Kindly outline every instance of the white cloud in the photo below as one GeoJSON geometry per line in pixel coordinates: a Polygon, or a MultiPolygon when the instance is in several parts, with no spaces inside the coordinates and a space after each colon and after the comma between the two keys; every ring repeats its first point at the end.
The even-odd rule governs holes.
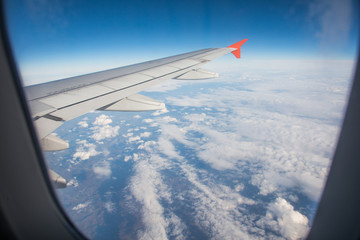
{"type": "Polygon", "coordinates": [[[239,184],[235,186],[235,190],[236,192],[240,192],[240,191],[244,190],[245,187],[244,184],[239,184]]]}
{"type": "MultiPolygon", "coordinates": [[[[223,238],[244,239],[261,237],[278,238],[265,230],[269,229],[288,239],[305,237],[309,227],[307,217],[285,200],[285,195],[290,201],[297,202],[300,196],[308,196],[309,202],[318,200],[324,183],[341,121],[349,79],[350,62],[338,65],[330,62],[326,64],[312,62],[312,71],[304,71],[310,63],[293,64],[296,62],[285,64],[286,72],[271,65],[268,70],[245,73],[236,77],[228,76],[229,85],[218,87],[212,94],[194,92],[185,97],[168,97],[168,102],[179,107],[193,107],[189,111],[179,116],[176,123],[162,118],[156,118],[160,134],[157,143],[150,148],[140,145],[139,149],[145,150],[152,154],[160,153],[166,156],[168,169],[175,169],[179,174],[173,177],[185,178],[191,186],[190,190],[182,189],[182,194],[176,197],[172,196],[172,201],[185,199],[193,204],[196,224],[212,238],[223,238]],[[213,176],[217,176],[217,172],[197,169],[190,165],[192,156],[188,152],[192,150],[202,160],[226,178],[229,172],[238,174],[240,179],[245,176],[251,179],[230,186],[211,180],[213,176]],[[257,188],[260,195],[278,197],[276,201],[265,205],[269,200],[259,202],[246,196],[248,187],[257,188]],[[260,216],[245,205],[268,206],[265,215],[260,216]],[[221,110],[220,112],[199,113],[197,107],[221,110]],[[184,152],[178,147],[179,143],[188,150],[184,152]],[[342,66],[337,69],[330,66],[342,66]],[[337,70],[336,75],[332,68],[337,70]]],[[[154,187],[155,199],[162,199],[162,193],[158,190],[164,183],[154,187]]],[[[152,166],[152,170],[161,177],[161,167],[152,166]]],[[[163,219],[166,223],[166,210],[162,209],[163,219]]]]}
{"type": "Polygon", "coordinates": [[[96,119],[93,123],[95,126],[91,128],[93,131],[94,132],[92,136],[91,137],[97,141],[99,141],[108,138],[116,137],[118,134],[120,127],[118,126],[112,126],[108,124],[112,123],[112,121],[109,117],[109,116],[103,114],[96,118],[96,119]]]}
{"type": "Polygon", "coordinates": [[[67,186],[71,186],[75,188],[79,186],[79,184],[77,178],[78,177],[73,177],[69,182],[68,180],[67,186]]]}
{"type": "Polygon", "coordinates": [[[133,157],[133,161],[137,161],[139,158],[139,154],[134,153],[132,159],[133,157]]]}
{"type": "Polygon", "coordinates": [[[117,126],[113,127],[109,125],[104,125],[106,126],[95,128],[93,128],[94,132],[94,133],[91,137],[96,140],[98,141],[102,140],[106,138],[110,138],[115,137],[118,135],[118,132],[120,128],[121,127],[117,126]]]}
{"type": "Polygon", "coordinates": [[[104,126],[109,124],[112,123],[112,120],[109,118],[110,117],[104,114],[102,114],[98,117],[97,117],[93,123],[95,125],[102,125],[104,126]]]}
{"type": "Polygon", "coordinates": [[[169,122],[177,122],[177,119],[169,116],[166,116],[162,118],[164,121],[169,122]]]}
{"type": "Polygon", "coordinates": [[[145,133],[141,133],[140,136],[141,137],[147,137],[151,136],[151,133],[149,132],[143,132],[145,133]]]}
{"type": "Polygon", "coordinates": [[[156,145],[156,142],[154,141],[149,141],[145,142],[139,145],[138,148],[139,149],[144,149],[148,151],[151,151],[152,146],[156,145]]]}
{"type": "Polygon", "coordinates": [[[206,106],[209,101],[210,103],[212,99],[212,95],[208,94],[200,94],[202,95],[195,98],[196,97],[184,96],[180,97],[182,98],[172,97],[168,97],[166,98],[168,102],[172,104],[177,106],[192,107],[201,107],[206,106]]]}
{"type": "Polygon", "coordinates": [[[169,238],[173,239],[184,240],[188,238],[186,238],[187,232],[187,228],[186,226],[179,217],[172,212],[170,212],[166,218],[166,231],[169,238]]]}
{"type": "MultiPolygon", "coordinates": [[[[243,206],[257,204],[254,200],[242,196],[238,193],[227,186],[217,183],[219,182],[209,180],[205,181],[200,179],[199,176],[205,173],[197,169],[183,161],[182,160],[181,171],[192,186],[191,187],[191,200],[194,204],[194,208],[197,223],[201,226],[204,231],[208,233],[210,238],[221,239],[219,238],[232,239],[251,239],[256,236],[247,232],[250,224],[248,219],[238,211],[238,208],[243,206]]],[[[253,233],[259,229],[251,228],[253,233]]]]}
{"type": "Polygon", "coordinates": [[[110,201],[106,201],[104,204],[104,207],[108,213],[114,213],[116,209],[115,206],[115,204],[114,203],[110,201]]]}
{"type": "Polygon", "coordinates": [[[155,127],[159,126],[159,123],[156,123],[154,122],[150,124],[151,127],[155,127]]]}
{"type": "Polygon", "coordinates": [[[148,123],[154,122],[153,121],[153,119],[144,119],[143,122],[148,123]]]}
{"type": "Polygon", "coordinates": [[[133,136],[133,133],[131,132],[127,133],[126,135],[124,134],[121,136],[125,137],[129,137],[133,136]]]}
{"type": "Polygon", "coordinates": [[[161,137],[168,139],[173,139],[185,145],[190,146],[194,146],[194,143],[188,140],[186,136],[187,130],[176,125],[164,123],[162,123],[160,127],[161,137]]]}
{"type": "Polygon", "coordinates": [[[197,114],[189,114],[184,117],[186,119],[190,121],[191,122],[198,123],[196,122],[201,122],[208,118],[207,116],[206,118],[206,114],[201,114],[195,113],[197,114]]]}
{"type": "Polygon", "coordinates": [[[132,142],[140,140],[140,137],[138,136],[133,136],[135,137],[131,137],[127,140],[130,142],[132,142]]]}
{"type": "Polygon", "coordinates": [[[90,143],[89,143],[85,140],[84,140],[76,142],[81,146],[78,146],[75,153],[74,155],[73,153],[73,160],[75,160],[79,158],[81,160],[86,160],[93,156],[100,154],[101,153],[96,151],[96,147],[94,144],[90,143]]]}
{"type": "Polygon", "coordinates": [[[125,156],[124,161],[126,162],[130,160],[131,160],[132,157],[130,156],[125,156]]]}
{"type": "MultiPolygon", "coordinates": [[[[188,114],[183,117],[191,123],[183,129],[200,133],[204,136],[196,141],[198,156],[217,170],[242,169],[244,165],[252,171],[252,178],[251,183],[258,187],[261,194],[266,195],[294,188],[300,188],[301,192],[314,201],[318,200],[324,182],[341,120],[343,107],[345,103],[350,70],[352,62],[345,62],[339,65],[337,74],[327,75],[319,75],[317,71],[309,72],[303,72],[301,62],[297,65],[301,72],[292,65],[288,65],[291,74],[266,74],[267,81],[263,81],[265,72],[250,73],[256,77],[247,75],[229,79],[232,88],[218,88],[212,96],[207,93],[196,93],[193,98],[190,93],[187,99],[171,97],[169,101],[173,104],[181,106],[190,106],[194,103],[199,106],[207,106],[211,108],[222,108],[225,113],[216,113],[216,117],[208,116],[204,114],[188,114]],[[240,88],[236,87],[235,81],[241,81],[240,88]]],[[[313,63],[326,73],[330,71],[335,62],[328,62],[324,66],[321,62],[313,63]]]]}
{"type": "Polygon", "coordinates": [[[88,127],[88,123],[85,121],[81,121],[77,123],[79,124],[77,125],[79,125],[84,128],[87,128],[88,127]]]}
{"type": "Polygon", "coordinates": [[[273,230],[281,234],[284,238],[289,239],[299,239],[303,238],[307,234],[309,230],[308,221],[307,217],[303,215],[299,212],[294,210],[294,207],[283,198],[278,198],[268,206],[268,210],[266,216],[257,221],[257,225],[263,228],[265,227],[269,227],[273,230]]]}
{"type": "Polygon", "coordinates": [[[173,145],[169,139],[162,137],[161,136],[158,140],[159,147],[160,151],[168,157],[170,158],[181,159],[183,159],[182,158],[176,150],[174,145],[173,145]]]}
{"type": "MultiPolygon", "coordinates": [[[[309,222],[301,208],[295,210],[291,203],[301,200],[312,204],[317,201],[327,174],[328,167],[339,128],[346,94],[346,75],[333,75],[320,77],[315,73],[292,71],[284,72],[272,68],[268,71],[259,71],[229,76],[223,80],[224,86],[198,92],[194,90],[186,97],[170,97],[169,101],[175,105],[176,115],[161,116],[153,119],[144,119],[143,122],[159,128],[154,137],[160,136],[156,140],[140,143],[141,139],[151,136],[147,131],[137,136],[127,135],[132,150],[138,148],[140,152],[131,152],[128,156],[124,156],[124,161],[132,161],[134,172],[125,191],[129,191],[129,203],[142,218],[143,227],[137,232],[139,239],[165,239],[170,238],[187,239],[189,233],[187,227],[194,225],[210,239],[236,239],[279,238],[294,239],[304,237],[309,229],[309,222]],[[181,211],[184,216],[176,215],[177,211],[181,211]],[[180,108],[185,114],[179,114],[180,108]]],[[[93,169],[97,177],[111,177],[110,162],[104,161],[94,164],[93,169]]],[[[111,118],[104,116],[94,125],[103,127],[110,124],[111,118]]],[[[104,208],[109,212],[115,211],[111,198],[106,198],[104,208]]]]}
{"type": "Polygon", "coordinates": [[[78,212],[78,213],[82,211],[82,210],[86,208],[90,205],[91,201],[86,201],[88,202],[80,203],[71,209],[73,210],[78,212]]]}
{"type": "Polygon", "coordinates": [[[136,174],[132,177],[130,185],[131,191],[136,200],[142,204],[143,222],[145,226],[145,231],[139,231],[138,234],[139,239],[167,239],[166,228],[166,221],[164,215],[164,210],[159,201],[159,196],[157,196],[159,191],[158,186],[163,187],[159,174],[149,162],[149,160],[145,160],[137,163],[135,167],[136,174]]]}
{"type": "Polygon", "coordinates": [[[158,110],[151,114],[153,116],[158,116],[162,114],[170,112],[165,108],[164,109],[158,110]]]}
{"type": "Polygon", "coordinates": [[[173,140],[180,141],[191,146],[195,145],[188,141],[185,136],[186,131],[176,126],[164,123],[161,127],[162,134],[157,143],[155,142],[147,142],[150,147],[145,149],[149,152],[149,157],[144,156],[138,161],[136,166],[137,172],[133,178],[131,186],[133,193],[138,201],[144,202],[142,211],[144,215],[143,220],[148,226],[144,232],[141,232],[140,237],[164,238],[176,233],[186,239],[186,227],[175,214],[175,218],[173,212],[165,213],[169,210],[163,208],[159,201],[161,198],[171,202],[179,200],[172,199],[171,191],[167,190],[171,186],[166,186],[162,180],[161,173],[161,169],[170,169],[176,166],[181,168],[176,172],[181,172],[192,186],[190,187],[191,191],[187,198],[192,198],[197,225],[209,233],[208,237],[217,238],[235,238],[249,239],[252,234],[246,233],[246,227],[244,224],[248,219],[243,222],[238,222],[234,220],[242,216],[238,213],[238,207],[255,204],[254,200],[242,196],[234,190],[226,186],[212,182],[209,186],[199,179],[197,175],[198,170],[191,166],[187,162],[180,154],[172,143],[173,140]],[[168,156],[168,158],[162,158],[156,155],[157,151],[168,156]],[[146,204],[150,204],[155,210],[146,209],[146,204]],[[177,165],[177,159],[181,164],[177,165]]]}
{"type": "Polygon", "coordinates": [[[111,176],[112,172],[110,164],[108,161],[97,162],[93,167],[93,171],[99,179],[100,178],[109,178],[111,176]]]}

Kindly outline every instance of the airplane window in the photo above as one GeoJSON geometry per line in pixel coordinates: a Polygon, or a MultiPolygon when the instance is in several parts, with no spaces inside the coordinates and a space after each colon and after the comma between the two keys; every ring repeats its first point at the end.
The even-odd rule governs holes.
{"type": "Polygon", "coordinates": [[[358,15],[353,1],[320,0],[299,2],[287,1],[137,1],[58,1],[16,0],[5,2],[6,18],[10,41],[39,140],[58,199],[75,225],[90,239],[245,239],[267,238],[292,239],[305,238],[311,226],[326,179],[342,122],[356,60],[358,36],[358,15]]]}

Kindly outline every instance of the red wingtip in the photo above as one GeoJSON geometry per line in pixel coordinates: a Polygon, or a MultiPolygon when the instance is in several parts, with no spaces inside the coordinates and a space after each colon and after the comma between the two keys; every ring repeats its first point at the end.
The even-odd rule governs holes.
{"type": "Polygon", "coordinates": [[[233,55],[237,58],[240,58],[240,47],[249,39],[244,39],[240,41],[227,47],[228,48],[236,48],[236,50],[232,51],[233,55]]]}

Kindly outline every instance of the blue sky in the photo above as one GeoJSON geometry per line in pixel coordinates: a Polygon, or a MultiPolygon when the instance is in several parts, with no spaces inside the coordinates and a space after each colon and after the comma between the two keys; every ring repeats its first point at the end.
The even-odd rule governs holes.
{"type": "Polygon", "coordinates": [[[10,35],[17,60],[22,71],[34,77],[36,69],[57,72],[77,67],[78,72],[96,70],[153,59],[209,47],[225,47],[244,38],[249,39],[241,54],[244,59],[317,59],[321,58],[342,59],[354,59],[356,51],[358,19],[351,1],[328,1],[324,0],[312,1],[238,1],[234,0],[214,1],[95,1],[53,1],[15,0],[7,2],[6,9],[10,35]]]}

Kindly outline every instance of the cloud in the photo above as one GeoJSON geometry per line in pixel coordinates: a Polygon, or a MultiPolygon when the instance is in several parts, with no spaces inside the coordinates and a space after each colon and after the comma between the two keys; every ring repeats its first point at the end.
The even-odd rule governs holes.
{"type": "Polygon", "coordinates": [[[139,136],[133,136],[135,137],[130,137],[128,141],[131,142],[137,141],[141,139],[140,138],[139,136]]]}
{"type": "Polygon", "coordinates": [[[112,127],[112,126],[107,125],[102,127],[97,128],[93,128],[94,132],[94,133],[91,137],[96,140],[98,141],[102,140],[106,138],[112,138],[117,136],[120,128],[119,126],[112,127]]]}
{"type": "MultiPolygon", "coordinates": [[[[94,144],[90,143],[89,143],[85,140],[84,140],[76,142],[81,146],[76,147],[76,151],[73,155],[73,160],[75,160],[79,158],[81,160],[86,160],[93,156],[100,154],[101,153],[96,151],[96,147],[94,144]]],[[[74,161],[73,163],[75,163],[74,161]]]]}
{"type": "Polygon", "coordinates": [[[152,127],[158,127],[159,125],[160,124],[154,122],[149,125],[152,127]]]}
{"type": "Polygon", "coordinates": [[[160,127],[161,137],[168,139],[173,139],[187,146],[193,146],[194,144],[193,142],[189,141],[187,137],[186,136],[187,130],[176,125],[172,124],[162,123],[160,127]]]}
{"type": "Polygon", "coordinates": [[[112,121],[109,117],[103,114],[96,118],[96,119],[93,123],[94,127],[90,128],[93,130],[93,135],[90,137],[98,141],[108,138],[112,138],[117,136],[120,128],[119,126],[112,126],[108,124],[112,123],[112,121]]]}
{"type": "Polygon", "coordinates": [[[230,132],[220,132],[212,129],[212,127],[203,127],[203,131],[207,137],[207,141],[199,148],[198,157],[211,165],[214,169],[221,170],[232,169],[236,168],[236,164],[239,160],[241,158],[242,152],[239,148],[239,143],[237,140],[238,135],[234,133],[230,132]]]}
{"type": "Polygon", "coordinates": [[[161,126],[162,135],[157,142],[147,142],[147,147],[141,148],[148,152],[148,155],[144,155],[136,164],[136,174],[133,176],[131,186],[132,192],[136,199],[142,203],[143,220],[147,226],[145,231],[139,233],[139,237],[152,238],[166,238],[175,233],[183,238],[186,238],[187,230],[186,226],[173,212],[162,207],[160,200],[172,203],[181,201],[169,191],[172,186],[165,183],[161,173],[162,169],[171,169],[180,167],[176,171],[188,181],[188,185],[191,189],[187,196],[192,202],[197,224],[208,233],[208,236],[214,238],[238,238],[249,239],[251,235],[247,233],[244,224],[248,219],[243,222],[234,221],[241,216],[237,210],[239,206],[254,205],[255,201],[240,195],[236,190],[220,184],[211,181],[210,186],[198,178],[198,174],[199,170],[188,164],[186,160],[176,149],[172,142],[175,140],[194,147],[194,144],[187,140],[185,136],[186,131],[174,125],[163,123],[161,126]],[[162,158],[157,155],[158,152],[167,156],[167,158],[162,158]],[[181,164],[177,165],[178,159],[181,164]]]}
{"type": "Polygon", "coordinates": [[[158,116],[162,114],[170,112],[165,108],[164,109],[158,110],[151,114],[153,116],[158,116]]]}
{"type": "Polygon", "coordinates": [[[240,191],[244,190],[245,187],[244,184],[239,184],[235,186],[235,190],[236,192],[240,192],[240,191]]]}
{"type": "Polygon", "coordinates": [[[352,63],[348,62],[337,69],[337,74],[327,75],[321,75],[322,71],[331,71],[333,63],[330,61],[326,67],[320,62],[314,64],[319,68],[308,73],[289,65],[289,69],[273,75],[259,71],[250,75],[230,79],[231,88],[225,86],[216,90],[212,97],[207,93],[189,94],[187,102],[182,98],[169,97],[170,103],[182,106],[190,106],[194,102],[201,106],[207,106],[213,109],[223,108],[223,113],[219,112],[213,116],[202,113],[186,114],[179,124],[183,124],[188,120],[183,130],[189,132],[195,131],[203,136],[196,140],[196,151],[200,159],[204,161],[217,170],[241,169],[245,167],[251,171],[252,178],[251,183],[260,189],[260,194],[266,195],[294,188],[298,189],[312,200],[316,202],[320,195],[327,172],[342,117],[342,110],[345,104],[350,71],[352,63]],[[265,74],[268,81],[263,80],[265,74]]]}
{"type": "MultiPolygon", "coordinates": [[[[141,226],[137,231],[137,237],[141,239],[166,239],[171,238],[188,239],[192,229],[196,228],[203,236],[213,239],[245,239],[282,238],[289,239],[304,238],[309,228],[309,220],[312,216],[307,211],[315,205],[320,195],[329,165],[342,117],[349,77],[343,67],[338,67],[336,75],[328,67],[303,71],[301,64],[288,64],[284,70],[274,67],[264,70],[225,75],[221,85],[201,85],[204,89],[200,92],[196,89],[187,89],[188,97],[169,97],[169,102],[174,110],[165,115],[158,115],[141,121],[143,125],[151,124],[155,129],[152,136],[149,131],[141,133],[145,127],[129,126],[128,133],[124,134],[129,145],[124,154],[124,161],[130,161],[133,171],[127,181],[128,185],[125,189],[127,205],[134,211],[136,216],[141,216],[141,226]],[[152,139],[142,143],[143,139],[152,139]],[[137,137],[133,134],[137,130],[137,137]]],[[[112,176],[110,163],[115,162],[101,161],[93,164],[93,170],[97,177],[107,178],[112,176]]],[[[103,210],[111,213],[116,205],[111,197],[105,197],[103,210]]],[[[103,115],[93,127],[102,127],[112,124],[110,117],[103,115]]],[[[90,149],[83,142],[84,153],[90,149]]]]}
{"type": "Polygon", "coordinates": [[[126,134],[121,135],[126,138],[126,137],[130,137],[134,135],[132,134],[134,133],[130,132],[126,134]]]}
{"type": "Polygon", "coordinates": [[[91,201],[86,201],[88,202],[80,203],[71,209],[73,210],[78,212],[78,213],[82,211],[84,209],[88,207],[91,203],[91,201]]]}
{"type": "Polygon", "coordinates": [[[164,121],[169,122],[177,122],[177,119],[169,116],[166,116],[162,118],[164,121]]]}
{"type": "MultiPolygon", "coordinates": [[[[146,180],[153,183],[152,195],[159,203],[167,195],[159,189],[168,189],[171,202],[189,202],[192,206],[186,206],[187,211],[193,212],[192,221],[211,238],[251,239],[268,237],[273,238],[283,237],[291,239],[304,237],[309,229],[308,219],[300,209],[296,210],[286,199],[295,203],[305,195],[304,208],[311,206],[319,199],[327,173],[342,118],[350,76],[351,62],[341,63],[334,73],[331,68],[337,64],[330,62],[323,64],[318,62],[308,71],[303,71],[309,63],[291,64],[287,63],[285,70],[274,67],[266,70],[226,77],[223,81],[229,83],[212,90],[200,92],[194,91],[185,97],[168,97],[168,102],[179,107],[185,107],[182,114],[177,114],[176,121],[166,121],[174,116],[154,118],[154,123],[158,124],[159,140],[148,148],[143,144],[139,145],[139,149],[149,154],[162,156],[165,163],[158,165],[148,160],[155,177],[146,180]],[[176,178],[177,183],[183,181],[181,192],[174,196],[177,190],[166,184],[166,175],[161,173],[165,164],[168,171],[174,171],[170,178],[176,178]],[[256,194],[259,198],[253,199],[249,193],[257,190],[256,194]],[[198,164],[199,159],[213,170],[198,164]],[[153,184],[154,179],[161,179],[159,184],[153,184]],[[251,206],[256,206],[257,212],[251,206]]],[[[161,206],[162,226],[166,225],[168,211],[161,206]]],[[[144,162],[144,154],[137,163],[144,162]]],[[[165,233],[169,236],[169,229],[165,228],[165,233]]],[[[169,206],[176,209],[176,205],[169,206]]]]}
{"type": "Polygon", "coordinates": [[[139,145],[138,148],[139,149],[144,149],[148,151],[151,151],[152,146],[156,145],[156,142],[154,141],[149,141],[145,142],[139,145]]]}
{"type": "Polygon", "coordinates": [[[153,119],[144,119],[143,122],[148,123],[154,122],[153,121],[153,119]]]}
{"type": "Polygon", "coordinates": [[[125,162],[129,161],[129,159],[130,161],[132,157],[130,156],[125,156],[124,159],[125,162]]]}
{"type": "Polygon", "coordinates": [[[73,177],[69,182],[68,180],[67,186],[71,186],[75,188],[79,186],[79,184],[77,178],[78,177],[73,177]]]}
{"type": "Polygon", "coordinates": [[[159,147],[160,151],[168,157],[171,158],[179,159],[179,160],[183,158],[179,155],[179,153],[175,147],[169,139],[162,137],[161,136],[158,140],[159,147]]]}
{"type": "Polygon", "coordinates": [[[143,132],[145,133],[141,133],[140,136],[141,137],[150,137],[151,135],[151,133],[149,132],[143,132]]]}
{"type": "Polygon", "coordinates": [[[201,94],[201,97],[197,97],[183,96],[181,98],[175,97],[167,97],[166,100],[172,104],[177,106],[200,107],[206,106],[207,103],[211,101],[212,97],[210,94],[201,94]]]}
{"type": "Polygon", "coordinates": [[[98,117],[97,117],[93,123],[95,125],[100,125],[104,126],[109,124],[113,122],[112,121],[109,117],[109,116],[102,114],[98,117]]]}
{"type": "MultiPolygon", "coordinates": [[[[253,200],[242,196],[230,188],[226,186],[212,181],[203,183],[205,181],[200,180],[198,176],[200,171],[187,164],[182,164],[181,167],[182,173],[184,173],[188,181],[192,184],[191,197],[194,204],[194,209],[197,223],[204,231],[208,233],[208,237],[218,239],[222,238],[229,239],[251,239],[255,237],[254,235],[248,232],[249,228],[249,220],[237,210],[241,205],[253,205],[257,203],[253,200]]],[[[255,228],[251,228],[252,233],[258,230],[255,228]]]]}
{"type": "Polygon", "coordinates": [[[77,125],[79,125],[84,128],[87,128],[88,127],[88,123],[85,121],[81,121],[77,123],[79,124],[77,125]]]}
{"type": "Polygon", "coordinates": [[[309,222],[306,216],[303,215],[299,212],[294,210],[294,207],[283,198],[278,198],[268,206],[268,210],[266,216],[257,221],[257,225],[263,228],[269,227],[273,230],[281,234],[284,238],[289,239],[299,239],[305,236],[308,232],[310,228],[308,224],[309,222]]]}
{"type": "Polygon", "coordinates": [[[139,231],[138,234],[139,239],[167,239],[166,228],[167,224],[164,215],[164,209],[161,205],[159,201],[160,200],[158,194],[164,187],[159,174],[154,168],[154,167],[150,162],[152,158],[157,158],[154,156],[150,159],[144,160],[137,163],[135,167],[135,175],[131,179],[130,187],[132,194],[137,201],[141,203],[142,209],[143,218],[142,219],[145,226],[145,231],[139,231]]]}
{"type": "Polygon", "coordinates": [[[112,172],[110,164],[108,161],[97,162],[93,167],[93,171],[99,179],[100,178],[109,178],[111,176],[112,172]]]}
{"type": "Polygon", "coordinates": [[[134,153],[132,157],[133,159],[133,161],[137,161],[139,158],[139,154],[134,153]]]}
{"type": "Polygon", "coordinates": [[[114,202],[108,201],[104,203],[104,207],[108,213],[114,213],[116,209],[115,206],[114,202]]]}

